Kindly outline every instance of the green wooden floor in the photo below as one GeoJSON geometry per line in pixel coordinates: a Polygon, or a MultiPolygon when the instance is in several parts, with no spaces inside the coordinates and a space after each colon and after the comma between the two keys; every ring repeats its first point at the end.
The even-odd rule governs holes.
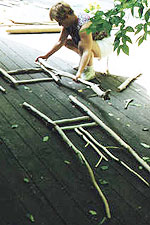
{"type": "MultiPolygon", "coordinates": [[[[106,219],[105,209],[103,203],[91,181],[85,165],[80,163],[80,161],[73,151],[65,144],[54,129],[49,128],[40,120],[22,107],[24,101],[34,106],[53,120],[78,117],[86,115],[83,111],[73,105],[69,100],[69,95],[77,96],[80,101],[87,106],[107,125],[113,130],[137,152],[142,157],[150,158],[150,150],[148,147],[150,144],[150,107],[149,103],[150,97],[142,86],[134,82],[123,92],[117,92],[117,87],[126,79],[118,76],[103,76],[97,73],[97,78],[93,82],[100,83],[102,90],[111,89],[110,100],[105,101],[98,97],[89,97],[94,93],[83,85],[74,82],[68,79],[62,79],[62,84],[59,85],[54,82],[47,82],[24,85],[21,85],[16,88],[12,87],[9,82],[0,77],[0,85],[6,89],[7,93],[0,93],[0,167],[1,174],[0,179],[0,212],[1,225],[20,225],[28,224],[47,225],[51,224],[56,225],[85,225],[92,224],[98,225],[102,224],[119,225],[148,225],[150,220],[150,189],[138,178],[108,156],[108,162],[103,160],[97,168],[95,166],[99,159],[99,157],[88,144],[88,146],[72,131],[68,131],[67,135],[82,152],[90,164],[94,172],[96,179],[107,199],[109,203],[112,216],[110,220],[106,219]],[[125,103],[125,99],[133,98],[134,100],[125,111],[125,103]],[[44,137],[48,137],[48,141],[44,141],[44,137]],[[144,147],[141,143],[145,143],[144,147]]],[[[2,36],[0,39],[0,67],[8,71],[18,69],[36,67],[34,60],[41,53],[36,50],[23,45],[2,36]]],[[[149,182],[150,178],[149,173],[143,168],[140,165],[127,150],[122,147],[103,129],[99,127],[87,128],[101,144],[107,147],[110,146],[109,151],[121,160],[125,162],[149,182]]],[[[69,63],[64,61],[54,56],[53,59],[48,61],[51,65],[65,71],[75,73],[69,63]]],[[[16,79],[26,79],[40,77],[48,77],[43,73],[17,75],[16,79]]]]}

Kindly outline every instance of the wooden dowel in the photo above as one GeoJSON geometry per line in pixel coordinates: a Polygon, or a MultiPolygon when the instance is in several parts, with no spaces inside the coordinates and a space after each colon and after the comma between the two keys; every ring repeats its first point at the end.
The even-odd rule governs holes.
{"type": "Polygon", "coordinates": [[[59,77],[55,75],[56,74],[46,68],[41,62],[40,64],[40,60],[39,58],[39,63],[36,64],[39,64],[42,69],[46,72],[51,75],[52,79],[53,78],[56,83],[57,83],[61,80],[60,79],[59,77]]]}
{"type": "Polygon", "coordinates": [[[126,79],[126,80],[116,89],[120,92],[127,88],[127,87],[131,82],[137,78],[142,75],[141,73],[137,75],[135,75],[126,79]]]}
{"type": "Polygon", "coordinates": [[[24,69],[21,69],[9,71],[6,72],[10,75],[15,75],[27,73],[32,73],[43,72],[43,69],[41,68],[28,68],[24,69]]]}
{"type": "Polygon", "coordinates": [[[18,34],[33,33],[45,33],[43,32],[48,33],[59,32],[61,31],[61,27],[57,25],[22,25],[22,26],[20,25],[18,26],[14,26],[7,29],[6,28],[6,32],[14,34],[18,34]]]}
{"type": "Polygon", "coordinates": [[[16,84],[20,85],[23,84],[30,84],[34,83],[41,82],[53,81],[53,78],[39,78],[35,79],[23,80],[20,80],[16,81],[16,84]]]}
{"type": "Polygon", "coordinates": [[[76,128],[74,129],[77,134],[82,137],[83,141],[84,139],[86,143],[90,144],[92,148],[96,151],[96,153],[106,161],[108,161],[108,160],[105,156],[105,155],[101,153],[99,149],[86,137],[78,128],[76,128]]]}
{"type": "Polygon", "coordinates": [[[87,123],[75,125],[69,126],[61,127],[62,130],[70,130],[81,127],[90,127],[97,126],[97,123],[95,122],[90,122],[92,123],[87,123]]]}
{"type": "Polygon", "coordinates": [[[53,21],[47,22],[33,22],[19,21],[15,21],[10,19],[10,21],[16,25],[16,24],[23,25],[58,25],[58,23],[53,21]]]}
{"type": "Polygon", "coordinates": [[[87,120],[90,120],[90,117],[88,116],[83,116],[81,117],[80,117],[68,119],[55,120],[54,122],[57,124],[59,124],[70,123],[71,121],[71,123],[76,122],[87,120]]]}
{"type": "Polygon", "coordinates": [[[106,131],[108,132],[110,136],[111,136],[122,146],[130,152],[135,159],[149,172],[150,172],[150,166],[134,151],[136,150],[134,150],[123,140],[110,128],[101,120],[90,110],[83,104],[77,100],[78,99],[70,95],[69,98],[73,103],[77,105],[85,111],[92,119],[106,131]]]}
{"type": "Polygon", "coordinates": [[[12,81],[10,82],[14,84],[12,85],[16,85],[17,83],[15,79],[10,75],[6,72],[8,71],[3,70],[5,69],[0,68],[0,72],[4,77],[5,78],[10,81],[12,81]]]}

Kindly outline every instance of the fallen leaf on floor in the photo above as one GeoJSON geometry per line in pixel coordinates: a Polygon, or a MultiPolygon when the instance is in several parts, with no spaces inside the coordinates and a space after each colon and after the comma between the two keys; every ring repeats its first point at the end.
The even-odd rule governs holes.
{"type": "Polygon", "coordinates": [[[97,212],[93,210],[89,210],[89,213],[92,215],[97,215],[97,212]]]}
{"type": "Polygon", "coordinates": [[[49,140],[49,136],[45,136],[44,138],[43,136],[43,142],[47,142],[49,140]]]}
{"type": "Polygon", "coordinates": [[[65,160],[64,162],[67,164],[71,164],[69,161],[65,160]]]}
{"type": "Polygon", "coordinates": [[[24,182],[27,183],[29,183],[29,179],[28,178],[24,178],[24,182]]]}
{"type": "Polygon", "coordinates": [[[108,113],[109,116],[115,116],[111,113],[108,113]]]}
{"type": "Polygon", "coordinates": [[[141,158],[143,159],[143,160],[147,162],[150,162],[150,157],[146,156],[145,156],[141,158]]]}
{"type": "Polygon", "coordinates": [[[141,166],[137,167],[141,170],[144,168],[141,166]]]}
{"type": "Polygon", "coordinates": [[[105,165],[100,167],[102,170],[108,170],[109,167],[105,165]]]}
{"type": "Polygon", "coordinates": [[[13,129],[17,128],[19,126],[16,124],[14,124],[10,127],[13,129]]]}
{"type": "Polygon", "coordinates": [[[28,217],[31,222],[35,222],[35,220],[33,216],[33,215],[28,213],[27,215],[27,219],[28,217]]]}
{"type": "Polygon", "coordinates": [[[101,179],[99,179],[99,181],[101,185],[105,185],[109,184],[109,182],[105,180],[101,179]]]}

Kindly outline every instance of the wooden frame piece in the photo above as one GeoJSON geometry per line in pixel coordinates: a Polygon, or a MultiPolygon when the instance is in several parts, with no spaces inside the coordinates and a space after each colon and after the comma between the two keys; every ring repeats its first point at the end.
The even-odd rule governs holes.
{"type": "Polygon", "coordinates": [[[67,136],[64,131],[66,130],[73,129],[86,143],[91,145],[91,146],[96,152],[100,157],[100,159],[95,167],[97,167],[103,159],[107,161],[108,161],[108,159],[99,149],[99,148],[103,150],[110,158],[114,160],[118,163],[123,166],[130,172],[134,175],[136,176],[149,187],[150,187],[150,185],[141,175],[136,172],[125,163],[121,160],[112,154],[106,147],[102,145],[87,131],[82,127],[89,127],[89,124],[93,124],[91,126],[99,125],[103,128],[113,137],[134,156],[143,167],[149,171],[150,171],[150,169],[149,165],[142,160],[132,148],[128,145],[113,131],[108,127],[93,113],[85,106],[81,103],[74,97],[73,96],[69,96],[70,100],[77,105],[84,111],[89,115],[87,116],[80,117],[69,119],[56,120],[54,121],[34,107],[26,102],[23,103],[23,107],[34,114],[35,115],[43,121],[49,126],[57,131],[66,144],[68,145],[70,149],[74,151],[82,163],[86,163],[85,164],[87,168],[93,184],[103,201],[105,207],[107,218],[111,218],[110,208],[108,202],[106,198],[102,192],[96,180],[92,169],[89,163],[84,156],[82,152],[78,149],[76,147],[67,136]],[[58,126],[61,125],[71,123],[76,123],[74,122],[79,122],[79,124],[70,126],[62,127],[64,126],[58,126]],[[87,120],[93,120],[96,122],[92,122],[86,123],[87,120]],[[80,123],[83,122],[85,123],[80,123]]]}
{"type": "Polygon", "coordinates": [[[76,147],[70,140],[65,133],[57,123],[38,110],[36,108],[25,102],[23,104],[24,109],[25,108],[36,115],[43,120],[49,125],[53,128],[55,128],[55,129],[64,141],[69,147],[70,149],[74,151],[82,163],[84,163],[87,168],[88,171],[92,182],[97,191],[101,198],[104,204],[107,218],[110,219],[111,217],[110,208],[107,200],[105,196],[99,186],[96,180],[92,169],[89,163],[84,156],[82,152],[78,149],[76,147]]]}
{"type": "Polygon", "coordinates": [[[88,115],[99,125],[112,137],[123,147],[128,150],[128,152],[143,166],[149,173],[150,171],[150,166],[136,153],[137,152],[123,140],[110,128],[101,120],[87,107],[82,103],[75,98],[75,97],[70,95],[69,98],[74,104],[78,106],[88,115]]]}
{"type": "Polygon", "coordinates": [[[131,82],[138,78],[138,77],[142,75],[141,73],[137,75],[135,75],[133,76],[128,78],[119,86],[118,86],[117,90],[120,92],[127,88],[131,82]]]}
{"type": "MultiPolygon", "coordinates": [[[[80,78],[79,77],[78,82],[79,82],[86,85],[87,86],[91,88],[96,95],[104,99],[105,100],[106,100],[110,99],[109,95],[111,91],[110,89],[106,90],[107,91],[102,91],[99,86],[99,85],[96,84],[89,81],[86,81],[80,78]]],[[[42,67],[43,69],[43,66],[48,69],[51,70],[56,76],[60,75],[58,76],[62,77],[60,76],[65,77],[72,79],[72,80],[75,79],[75,75],[72,74],[67,72],[62,71],[51,66],[43,59],[39,58],[38,62],[36,64],[42,67]]]]}
{"type": "MultiPolygon", "coordinates": [[[[52,81],[55,79],[51,77],[43,78],[32,79],[26,80],[17,80],[12,76],[14,75],[27,73],[31,73],[44,72],[41,68],[36,68],[22,69],[10,71],[7,71],[1,68],[0,69],[0,76],[4,77],[4,79],[8,80],[11,84],[13,87],[17,88],[18,85],[24,84],[28,84],[40,82],[52,81]]],[[[47,74],[51,75],[50,73],[47,74]]],[[[57,80],[59,80],[58,78],[57,80]]]]}

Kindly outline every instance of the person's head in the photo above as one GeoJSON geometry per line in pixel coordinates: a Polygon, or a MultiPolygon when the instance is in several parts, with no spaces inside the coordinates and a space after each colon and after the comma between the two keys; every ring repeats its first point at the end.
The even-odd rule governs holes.
{"type": "Polygon", "coordinates": [[[61,25],[62,25],[62,21],[66,19],[68,16],[73,14],[74,12],[72,8],[71,9],[70,5],[62,1],[57,3],[51,7],[49,15],[51,20],[55,20],[61,25]]]}

